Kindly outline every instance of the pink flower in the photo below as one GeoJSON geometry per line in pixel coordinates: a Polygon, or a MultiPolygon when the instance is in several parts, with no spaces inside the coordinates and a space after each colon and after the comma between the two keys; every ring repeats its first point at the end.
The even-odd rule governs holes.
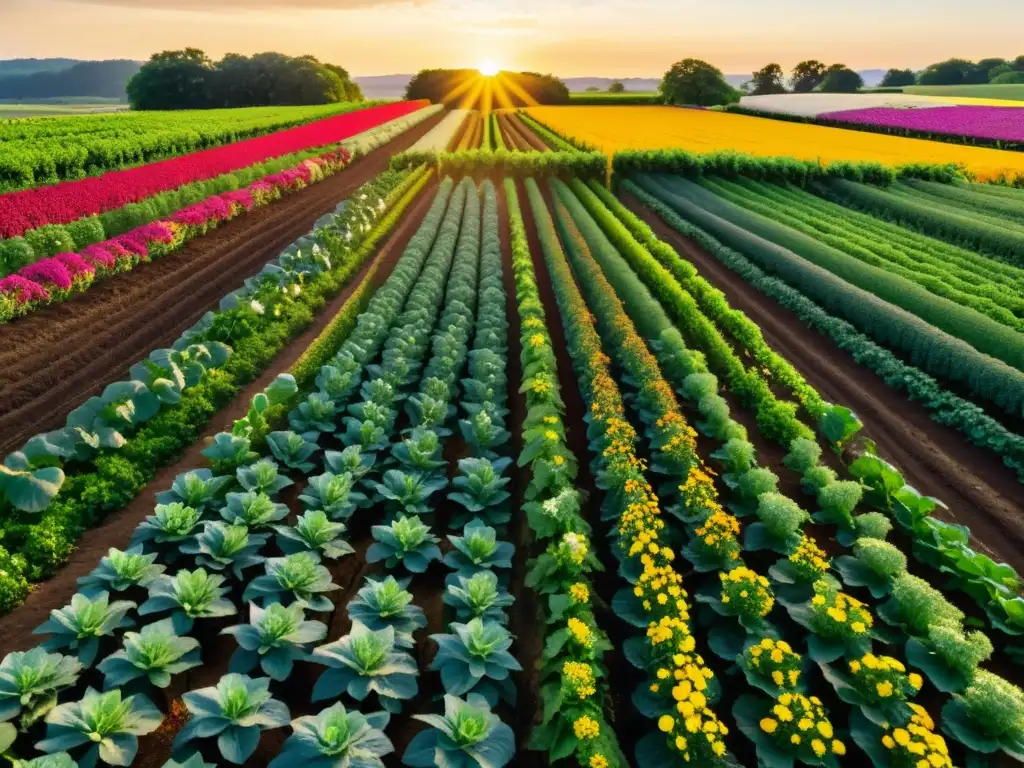
{"type": "Polygon", "coordinates": [[[72,287],[72,276],[66,267],[56,258],[48,258],[36,262],[21,269],[18,273],[26,279],[42,285],[67,290],[72,287]]]}
{"type": "Polygon", "coordinates": [[[30,302],[49,300],[49,293],[44,287],[18,274],[0,279],[0,293],[13,294],[19,305],[23,305],[30,302]]]}
{"type": "Polygon", "coordinates": [[[86,261],[83,257],[78,254],[70,253],[63,253],[55,255],[54,259],[60,262],[67,270],[73,278],[86,274],[90,275],[95,273],[95,267],[86,261]]]}
{"type": "Polygon", "coordinates": [[[111,251],[109,243],[98,243],[87,247],[82,250],[79,255],[90,264],[95,267],[100,267],[112,270],[115,266],[116,258],[115,254],[111,251]]]}

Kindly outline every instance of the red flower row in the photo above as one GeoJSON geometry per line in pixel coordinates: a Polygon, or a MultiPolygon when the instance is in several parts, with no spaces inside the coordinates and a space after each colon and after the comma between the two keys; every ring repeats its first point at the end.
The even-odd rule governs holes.
{"type": "Polygon", "coordinates": [[[26,231],[50,224],[66,224],[84,217],[116,209],[192,182],[208,179],[276,157],[311,148],[333,144],[427,106],[427,101],[410,101],[384,105],[348,113],[259,137],[125,170],[113,171],[99,176],[0,195],[0,239],[20,236],[26,231]]]}

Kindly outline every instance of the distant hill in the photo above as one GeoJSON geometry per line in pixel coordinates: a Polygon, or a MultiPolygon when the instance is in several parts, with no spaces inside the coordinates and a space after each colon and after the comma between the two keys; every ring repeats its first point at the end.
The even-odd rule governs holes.
{"type": "Polygon", "coordinates": [[[660,82],[659,78],[617,78],[595,77],[578,77],[574,78],[561,78],[571,92],[583,92],[590,88],[595,87],[601,91],[607,91],[610,85],[615,82],[621,82],[627,91],[634,92],[639,91],[643,92],[656,91],[660,82]]]}
{"type": "MultiPolygon", "coordinates": [[[[126,99],[125,86],[127,80],[139,70],[141,62],[127,60],[110,60],[106,61],[82,61],[60,70],[38,70],[30,74],[12,75],[0,78],[0,99],[12,99],[23,100],[82,97],[126,99]]],[[[0,62],[1,66],[10,62],[0,62]]]]}
{"type": "Polygon", "coordinates": [[[413,75],[409,74],[395,74],[393,75],[384,75],[356,77],[351,78],[360,88],[364,96],[369,99],[380,98],[400,98],[404,96],[405,90],[413,75]]]}
{"type": "Polygon", "coordinates": [[[38,72],[54,72],[68,69],[81,61],[80,60],[65,58],[47,58],[43,59],[31,58],[0,60],[0,78],[28,75],[38,72]]]}

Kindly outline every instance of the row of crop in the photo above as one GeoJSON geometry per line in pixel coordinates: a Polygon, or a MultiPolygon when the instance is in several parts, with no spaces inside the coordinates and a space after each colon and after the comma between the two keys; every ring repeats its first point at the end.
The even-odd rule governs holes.
{"type": "Polygon", "coordinates": [[[593,147],[573,137],[561,135],[524,110],[519,110],[516,115],[531,129],[554,151],[558,152],[567,151],[593,152],[597,150],[593,147]]]}
{"type": "Polygon", "coordinates": [[[83,217],[115,209],[179,187],[188,183],[211,178],[278,156],[315,147],[332,145],[394,119],[410,114],[424,107],[423,102],[400,102],[361,110],[278,133],[131,169],[112,172],[99,177],[66,182],[53,186],[0,195],[0,236],[8,238],[18,236],[29,230],[49,224],[67,224],[83,217]]]}
{"type": "MultiPolygon", "coordinates": [[[[588,405],[588,437],[594,458],[595,484],[604,491],[603,518],[613,522],[616,556],[621,559],[620,573],[633,585],[615,597],[615,612],[646,632],[625,642],[624,652],[647,677],[632,702],[643,715],[656,718],[660,732],[639,740],[636,760],[641,764],[659,764],[667,747],[674,760],[681,759],[703,765],[726,765],[730,760],[725,740],[731,730],[720,721],[713,707],[721,688],[697,651],[690,625],[690,605],[680,572],[672,565],[675,558],[660,503],[645,475],[646,462],[637,455],[638,436],[627,419],[621,393],[612,376],[597,328],[573,278],[542,194],[535,182],[529,178],[526,183],[530,203],[584,402],[588,405]]],[[[609,342],[620,365],[629,365],[638,390],[638,406],[648,412],[667,415],[656,420],[647,439],[663,448],[666,471],[686,476],[695,459],[692,429],[665,402],[666,391],[650,378],[642,340],[620,325],[609,342]]]]}
{"type": "MultiPolygon", "coordinates": [[[[984,258],[969,271],[941,263],[922,265],[895,243],[864,231],[850,220],[854,212],[799,191],[793,191],[829,209],[827,213],[806,209],[797,203],[783,202],[781,190],[773,185],[760,184],[758,188],[750,188],[756,183],[745,180],[739,183],[708,179],[701,184],[717,196],[840,251],[861,263],[897,276],[927,291],[927,297],[919,290],[909,296],[901,290],[894,292],[892,284],[875,273],[864,280],[853,279],[861,276],[844,269],[842,264],[830,271],[846,276],[870,290],[878,286],[879,295],[889,298],[895,303],[955,335],[959,335],[981,351],[998,346],[986,343],[987,333],[980,335],[975,312],[1017,332],[1024,331],[1024,323],[1011,309],[1024,310],[1024,302],[1018,292],[1008,286],[990,283],[985,274],[988,264],[999,263],[984,258]],[[938,301],[944,311],[953,306],[953,314],[936,312],[931,302],[925,305],[925,298],[938,301]]],[[[793,249],[815,262],[818,249],[812,246],[800,248],[794,242],[793,249]]],[[[1005,339],[1007,332],[999,330],[1005,339]]],[[[991,324],[981,323],[987,329],[991,324]]]]}
{"type": "Polygon", "coordinates": [[[826,184],[813,186],[811,191],[835,202],[879,217],[970,250],[974,250],[1018,267],[1024,266],[1024,227],[1000,219],[984,216],[953,201],[944,204],[938,200],[921,196],[916,198],[849,182],[841,179],[835,179],[826,184]]]}
{"type": "MultiPolygon", "coordinates": [[[[721,295],[695,274],[695,270],[610,194],[595,184],[591,190],[622,224],[616,227],[578,184],[576,190],[624,256],[676,318],[691,339],[697,339],[710,367],[724,377],[729,389],[740,393],[751,378],[761,378],[761,372],[752,366],[747,377],[736,376],[743,368],[709,319],[728,331],[758,362],[777,385],[794,394],[812,416],[831,446],[838,449],[862,428],[860,422],[841,406],[826,407],[812,387],[792,368],[766,346],[756,327],[743,314],[733,311],[721,295]],[[685,293],[691,291],[699,304],[685,293]],[[631,237],[623,236],[623,226],[631,237]]],[[[850,472],[871,491],[864,494],[864,502],[886,514],[914,539],[914,557],[950,577],[948,585],[962,590],[987,612],[993,628],[1015,636],[1024,624],[1024,600],[1020,599],[1021,579],[1010,567],[970,548],[969,533],[964,527],[945,524],[930,515],[938,505],[909,487],[899,472],[869,452],[849,466],[850,472]]],[[[656,208],[670,225],[695,238],[725,263],[760,285],[757,280],[800,296],[776,279],[771,281],[746,261],[746,269],[758,271],[756,276],[744,270],[741,257],[673,214],[671,210],[627,181],[625,187],[656,208]]],[[[768,429],[769,422],[757,418],[760,431],[790,451],[794,440],[781,432],[768,429]]],[[[787,419],[794,422],[806,435],[811,432],[789,412],[787,419]]],[[[1019,448],[1019,442],[1002,445],[1012,457],[1019,448]]],[[[760,408],[759,401],[750,402],[741,394],[744,404],[760,408]]],[[[985,426],[984,420],[976,421],[979,429],[985,426]]],[[[803,315],[815,321],[813,313],[803,315]]]]}
{"type": "MultiPolygon", "coordinates": [[[[436,113],[441,107],[428,107],[388,121],[346,139],[325,155],[323,146],[283,155],[209,178],[191,182],[109,210],[91,210],[84,216],[66,224],[46,224],[26,231],[20,236],[0,240],[0,273],[7,275],[29,267],[35,272],[46,273],[45,264],[39,266],[38,261],[79,250],[86,261],[102,268],[110,268],[104,255],[109,250],[118,255],[127,248],[131,254],[149,240],[156,239],[160,231],[146,227],[162,219],[166,225],[202,222],[215,214],[220,217],[226,215],[220,208],[252,204],[251,198],[260,203],[277,188],[293,183],[299,178],[310,179],[309,161],[320,164],[327,158],[350,155],[354,158],[373,150],[436,113]]],[[[21,275],[33,280],[33,273],[21,275]]]]}
{"type": "Polygon", "coordinates": [[[563,151],[543,152],[520,152],[507,149],[500,149],[495,151],[473,150],[451,153],[419,152],[404,152],[393,158],[392,167],[403,168],[425,163],[438,168],[440,173],[453,175],[482,173],[517,177],[564,175],[575,175],[587,178],[604,178],[607,168],[607,159],[603,154],[595,152],[563,151]]]}
{"type": "Polygon", "coordinates": [[[601,568],[590,546],[591,525],[581,516],[582,495],[573,485],[578,469],[577,458],[568,447],[556,359],[536,278],[515,184],[507,178],[504,187],[509,214],[512,263],[520,325],[523,394],[527,403],[519,465],[529,466],[530,478],[522,511],[527,515],[529,526],[537,540],[548,543],[543,553],[532,562],[526,584],[542,597],[545,642],[540,671],[541,719],[531,735],[528,748],[546,753],[551,762],[572,757],[584,768],[626,764],[613,729],[604,712],[610,700],[608,670],[604,658],[611,647],[606,634],[597,623],[593,608],[596,595],[589,573],[601,568]],[[591,735],[591,723],[596,724],[596,734],[591,735]]]}
{"type": "Polygon", "coordinates": [[[6,123],[0,130],[0,145],[5,149],[0,164],[0,190],[5,191],[73,179],[198,151],[280,131],[350,112],[380,105],[382,100],[355,103],[291,107],[208,110],[167,113],[127,112],[117,114],[64,117],[58,120],[25,120],[6,123]]]}
{"type": "Polygon", "coordinates": [[[463,127],[470,110],[457,109],[450,112],[435,126],[423,136],[411,147],[409,151],[443,151],[447,149],[463,127]]]}
{"type": "MultiPolygon", "coordinates": [[[[558,186],[559,197],[585,232],[590,251],[615,284],[614,290],[584,250],[573,262],[598,319],[620,305],[613,296],[623,296],[630,314],[659,341],[657,356],[678,391],[692,401],[705,419],[697,424],[704,434],[725,444],[713,456],[723,464],[725,483],[735,497],[729,507],[739,516],[758,515],[739,542],[740,520],[716,504],[711,486],[702,494],[687,493],[688,503],[676,508],[690,530],[690,542],[682,553],[699,572],[729,572],[705,585],[697,599],[712,606],[717,617],[711,622],[709,640],[716,655],[747,665],[748,681],[776,696],[785,691],[807,691],[798,671],[790,682],[781,675],[800,669],[801,662],[788,643],[778,644],[780,626],[767,620],[775,602],[773,587],[797,624],[814,632],[807,651],[843,701],[859,708],[875,723],[889,722],[888,728],[906,727],[913,713],[924,722],[932,722],[925,710],[895,703],[914,696],[922,684],[921,676],[907,676],[904,664],[889,657],[875,657],[864,643],[873,621],[867,605],[840,593],[824,553],[800,529],[811,520],[798,504],[778,492],[775,475],[756,466],[756,451],[717,394],[717,382],[699,355],[689,351],[657,304],[566,187],[558,186]],[[752,553],[768,551],[785,555],[764,578],[747,568],[740,557],[742,550],[752,553]],[[852,620],[828,628],[814,617],[818,604],[815,594],[826,596],[819,605],[842,603],[852,620]],[[773,683],[767,652],[760,668],[748,667],[762,654],[755,646],[779,656],[773,683]],[[851,674],[824,666],[846,653],[851,674]],[[872,686],[884,680],[890,684],[875,692],[872,686]],[[855,612],[862,624],[852,623],[855,612]]],[[[906,574],[906,556],[882,540],[889,527],[870,515],[855,520],[850,516],[861,495],[857,483],[838,481],[818,461],[821,451],[813,441],[801,440],[787,458],[787,465],[803,473],[803,487],[813,489],[822,510],[813,515],[816,522],[838,526],[840,544],[853,544],[857,559],[845,556],[835,561],[839,572],[850,588],[870,588],[873,599],[892,593],[893,598],[878,614],[901,631],[910,626],[932,660],[922,667],[944,692],[952,691],[938,661],[965,663],[951,639],[959,637],[962,648],[988,642],[976,634],[968,644],[959,625],[964,616],[922,580],[906,574]],[[947,643],[932,648],[940,628],[947,643]],[[934,624],[927,637],[921,628],[934,624]]],[[[971,668],[969,677],[952,690],[964,694],[971,679],[987,687],[987,697],[973,690],[946,710],[969,714],[974,733],[988,725],[996,691],[1021,700],[1014,713],[1002,720],[1024,727],[1024,697],[1005,681],[971,668]]],[[[854,719],[853,736],[873,757],[880,752],[882,732],[854,719]]],[[[742,698],[733,710],[742,731],[756,723],[767,707],[742,698]]],[[[973,748],[975,742],[954,724],[944,726],[949,734],[973,748]]],[[[922,652],[908,651],[909,660],[920,663],[922,652]]],[[[754,728],[760,754],[765,735],[754,728]]],[[[810,747],[795,741],[794,755],[810,747]]],[[[806,759],[822,758],[827,749],[806,759]]],[[[774,735],[772,724],[761,728],[774,735]]],[[[773,726],[785,730],[785,721],[773,726]]]]}
{"type": "MultiPolygon", "coordinates": [[[[51,575],[71,554],[76,538],[108,514],[125,506],[158,470],[194,441],[205,423],[249,381],[269,365],[280,350],[312,322],[314,312],[360,270],[379,242],[395,225],[432,175],[423,168],[409,175],[387,174],[360,188],[354,202],[317,231],[318,244],[308,237],[302,238],[246,283],[245,288],[226,297],[219,311],[209,313],[168,352],[155,354],[131,370],[144,378],[114,388],[128,399],[98,410],[103,398],[95,398],[81,414],[90,417],[29,441],[24,450],[7,459],[3,487],[5,502],[2,609],[8,611],[24,599],[29,583],[51,575]],[[174,391],[174,384],[197,373],[196,360],[184,358],[186,349],[201,350],[207,344],[226,344],[235,351],[221,369],[204,377],[144,425],[134,401],[153,401],[147,379],[159,390],[174,391]],[[43,495],[50,504],[40,512],[16,512],[16,506],[32,506],[17,499],[19,485],[28,485],[40,508],[43,495]],[[64,463],[67,478],[59,468],[64,463]]],[[[361,301],[368,297],[364,286],[353,295],[361,301]]],[[[307,362],[301,359],[296,366],[297,374],[307,362]]]]}
{"type": "Polygon", "coordinates": [[[710,202],[702,196],[695,202],[689,188],[682,188],[683,179],[664,182],[665,177],[641,176],[636,179],[639,185],[720,241],[752,258],[813,299],[840,314],[881,343],[891,345],[909,356],[911,363],[919,365],[929,372],[963,385],[980,397],[1012,415],[1019,415],[1024,407],[1024,375],[1018,370],[979,352],[968,344],[937,329],[917,317],[858,287],[783,247],[749,232],[742,227],[757,224],[748,216],[728,218],[743,222],[741,226],[709,209],[710,202]]]}

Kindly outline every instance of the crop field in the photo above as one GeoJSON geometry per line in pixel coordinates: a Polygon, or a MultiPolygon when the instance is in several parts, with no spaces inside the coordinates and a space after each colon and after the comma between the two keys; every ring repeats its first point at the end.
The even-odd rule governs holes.
{"type": "MultiPolygon", "coordinates": [[[[209,145],[181,145],[163,152],[38,177],[0,196],[0,599],[0,754],[17,766],[265,767],[368,768],[583,768],[1008,767],[1024,761],[1024,154],[708,110],[638,105],[469,109],[452,106],[414,100],[321,111],[206,111],[209,145]]],[[[137,123],[138,140],[194,125],[194,113],[151,113],[137,123]]],[[[24,145],[61,141],[57,118],[24,121],[24,145]]],[[[66,118],[68,135],[88,143],[87,118],[66,118]]]]}

